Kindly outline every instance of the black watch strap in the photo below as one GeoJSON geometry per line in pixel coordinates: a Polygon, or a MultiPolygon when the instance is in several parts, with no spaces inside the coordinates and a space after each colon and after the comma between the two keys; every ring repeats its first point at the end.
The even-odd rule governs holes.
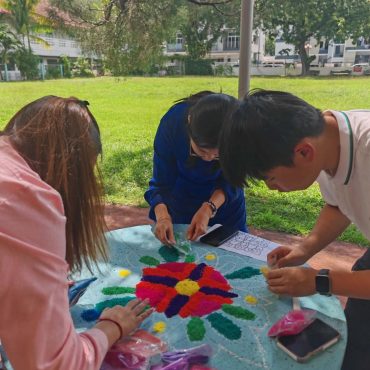
{"type": "Polygon", "coordinates": [[[315,279],[316,287],[316,291],[320,294],[328,296],[332,295],[331,294],[331,284],[330,275],[329,277],[330,270],[328,269],[321,269],[317,274],[315,279]]]}

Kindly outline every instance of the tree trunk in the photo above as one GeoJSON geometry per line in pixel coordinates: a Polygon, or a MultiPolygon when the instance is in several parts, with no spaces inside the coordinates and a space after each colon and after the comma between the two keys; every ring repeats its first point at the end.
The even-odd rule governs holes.
{"type": "Polygon", "coordinates": [[[27,34],[28,48],[28,49],[31,54],[32,51],[30,41],[30,35],[29,28],[27,25],[26,30],[27,34]]]}
{"type": "Polygon", "coordinates": [[[302,42],[301,42],[299,46],[299,53],[301,60],[302,68],[301,75],[303,76],[307,75],[310,69],[310,59],[308,55],[307,54],[305,46],[306,42],[306,41],[302,42]]]}

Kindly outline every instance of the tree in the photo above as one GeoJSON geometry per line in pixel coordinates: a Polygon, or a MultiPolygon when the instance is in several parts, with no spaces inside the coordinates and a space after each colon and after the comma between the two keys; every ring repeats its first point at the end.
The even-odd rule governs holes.
{"type": "MultiPolygon", "coordinates": [[[[7,79],[7,64],[11,55],[12,55],[21,47],[21,43],[14,33],[10,30],[7,24],[0,24],[0,64],[3,64],[5,69],[5,79],[7,79]]],[[[0,67],[0,79],[4,79],[3,78],[0,67]]]]}
{"type": "Polygon", "coordinates": [[[184,37],[186,50],[190,58],[195,60],[203,58],[209,53],[214,43],[224,32],[224,27],[235,29],[239,29],[240,9],[239,5],[236,7],[237,2],[229,2],[227,13],[221,5],[217,6],[199,6],[197,1],[184,1],[184,5],[179,10],[176,15],[177,20],[176,24],[178,29],[184,37]]]}
{"type": "MultiPolygon", "coordinates": [[[[138,71],[152,70],[153,65],[160,64],[163,58],[163,43],[171,37],[179,28],[180,19],[188,19],[189,13],[186,5],[192,6],[192,14],[197,13],[196,9],[206,8],[214,17],[217,11],[220,16],[227,11],[232,3],[240,4],[240,0],[159,0],[153,1],[139,0],[50,0],[49,16],[63,28],[67,24],[70,31],[73,26],[73,34],[79,39],[85,51],[91,51],[103,58],[108,68],[115,74],[123,74],[138,71]]],[[[204,54],[203,38],[199,43],[197,37],[201,27],[205,28],[201,38],[208,33],[209,26],[203,24],[190,35],[189,40],[194,40],[190,45],[191,52],[197,55],[204,54]]],[[[202,15],[198,19],[198,27],[202,19],[208,18],[202,15]]],[[[205,42],[207,51],[209,43],[205,42]]]]}
{"type": "Polygon", "coordinates": [[[107,67],[116,75],[125,74],[132,71],[144,71],[148,66],[148,60],[152,64],[159,63],[162,56],[163,42],[168,36],[168,32],[172,25],[173,19],[172,14],[176,13],[176,6],[177,0],[157,0],[153,2],[145,0],[128,0],[114,1],[98,0],[94,1],[88,0],[50,0],[49,16],[61,27],[65,29],[66,21],[70,32],[73,27],[73,35],[78,39],[86,52],[91,52],[103,58],[107,67]]]}
{"type": "Polygon", "coordinates": [[[370,17],[370,2],[367,0],[313,0],[299,1],[293,0],[256,0],[255,11],[257,22],[263,30],[270,34],[277,36],[281,36],[288,44],[294,45],[296,51],[300,56],[302,64],[302,76],[308,73],[312,59],[309,55],[305,47],[310,38],[314,38],[319,41],[323,38],[331,39],[338,38],[343,40],[350,37],[355,39],[363,34],[368,26],[368,21],[370,17]]]}
{"type": "Polygon", "coordinates": [[[5,7],[9,12],[7,20],[17,34],[23,37],[23,45],[28,47],[28,51],[31,52],[31,47],[30,40],[36,40],[48,46],[48,44],[41,38],[35,35],[34,32],[51,31],[51,22],[45,17],[39,14],[35,11],[36,7],[40,0],[0,0],[0,5],[5,7]]]}

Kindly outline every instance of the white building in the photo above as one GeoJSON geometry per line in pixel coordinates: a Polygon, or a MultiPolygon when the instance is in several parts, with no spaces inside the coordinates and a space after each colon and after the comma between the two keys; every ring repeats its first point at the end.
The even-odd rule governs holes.
{"type": "MultiPolygon", "coordinates": [[[[214,43],[210,52],[206,57],[212,60],[214,65],[216,66],[220,64],[229,65],[238,68],[239,62],[240,40],[240,35],[233,30],[225,30],[224,36],[219,37],[217,41],[214,43]]],[[[253,35],[252,54],[252,62],[255,64],[260,64],[264,60],[265,42],[265,36],[263,32],[256,30],[253,35]]],[[[165,55],[170,57],[177,55],[186,55],[185,46],[185,41],[181,33],[177,33],[173,43],[167,43],[164,52],[165,55]]],[[[178,64],[174,58],[169,65],[176,66],[178,64]]]]}
{"type": "MultiPolygon", "coordinates": [[[[44,78],[48,70],[52,68],[57,68],[60,72],[63,76],[63,70],[60,64],[60,57],[64,56],[68,57],[71,61],[75,61],[78,57],[97,59],[93,55],[84,53],[81,49],[77,41],[59,32],[51,32],[53,33],[39,34],[33,34],[37,37],[30,40],[32,53],[40,57],[40,74],[41,78],[44,78]],[[36,40],[38,38],[44,41],[44,42],[36,40]]],[[[21,75],[16,65],[8,65],[7,72],[8,80],[21,80],[21,75]]],[[[43,0],[36,6],[36,12],[40,15],[44,17],[48,16],[47,10],[48,6],[47,0],[43,0]]],[[[5,66],[1,66],[4,75],[5,66]]]]}

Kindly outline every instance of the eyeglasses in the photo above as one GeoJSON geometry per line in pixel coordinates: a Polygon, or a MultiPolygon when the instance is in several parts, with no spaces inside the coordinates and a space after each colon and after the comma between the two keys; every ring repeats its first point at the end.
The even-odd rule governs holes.
{"type": "MultiPolygon", "coordinates": [[[[205,160],[201,157],[203,156],[198,155],[194,150],[190,142],[189,149],[189,154],[190,156],[199,158],[205,160]]],[[[219,160],[219,156],[216,156],[211,159],[213,160],[219,160]]]]}

